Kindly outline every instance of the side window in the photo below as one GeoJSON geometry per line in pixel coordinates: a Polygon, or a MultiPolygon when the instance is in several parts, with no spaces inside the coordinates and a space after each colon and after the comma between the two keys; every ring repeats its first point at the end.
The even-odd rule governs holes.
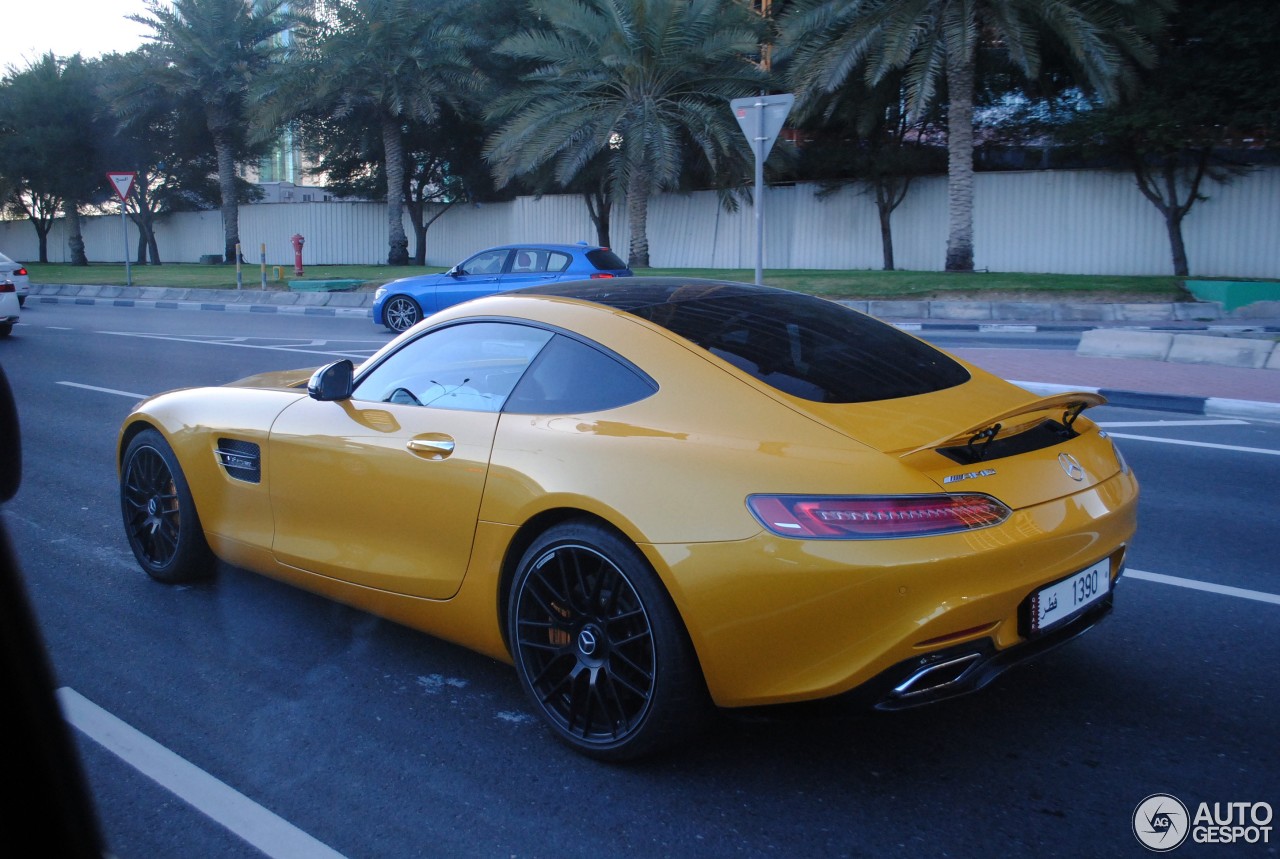
{"type": "Polygon", "coordinates": [[[456,325],[436,330],[415,339],[385,359],[358,383],[353,397],[358,400],[451,409],[493,412],[500,411],[521,376],[553,335],[549,331],[524,325],[494,322],[477,322],[456,325]]]}
{"type": "Polygon", "coordinates": [[[466,274],[474,275],[485,274],[500,274],[510,251],[503,249],[483,252],[465,261],[461,267],[466,274]]]}
{"type": "Polygon", "coordinates": [[[557,273],[565,271],[569,266],[572,261],[572,257],[566,254],[558,252],[549,252],[546,267],[547,272],[557,273]]]}
{"type": "Polygon", "coordinates": [[[545,270],[545,252],[529,249],[518,249],[511,268],[512,273],[524,273],[539,272],[545,270]]]}
{"type": "Polygon", "coordinates": [[[614,408],[644,399],[657,391],[656,384],[639,372],[606,352],[566,336],[556,335],[538,356],[507,401],[505,412],[525,414],[579,414],[614,408]]]}

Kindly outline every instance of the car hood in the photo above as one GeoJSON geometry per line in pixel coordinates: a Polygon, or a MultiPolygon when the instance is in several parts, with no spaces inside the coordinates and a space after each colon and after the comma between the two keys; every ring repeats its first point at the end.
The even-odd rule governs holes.
{"type": "Polygon", "coordinates": [[[268,388],[277,389],[287,389],[304,388],[317,368],[312,368],[299,369],[267,372],[246,377],[227,384],[225,387],[268,388]]]}
{"type": "Polygon", "coordinates": [[[390,281],[383,285],[384,289],[391,291],[414,288],[431,288],[451,279],[444,272],[435,274],[428,274],[405,277],[390,281]]]}

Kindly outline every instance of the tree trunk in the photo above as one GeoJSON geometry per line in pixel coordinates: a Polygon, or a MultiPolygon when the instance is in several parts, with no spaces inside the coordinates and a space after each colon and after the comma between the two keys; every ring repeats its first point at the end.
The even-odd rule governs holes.
{"type": "Polygon", "coordinates": [[[403,223],[404,175],[404,159],[400,125],[394,117],[384,115],[382,123],[382,132],[386,173],[388,234],[389,238],[388,265],[405,266],[409,264],[408,242],[403,223]]]}
{"type": "Polygon", "coordinates": [[[877,205],[879,218],[882,247],[883,271],[893,271],[895,267],[891,222],[892,208],[889,201],[880,199],[878,194],[877,205]]]}
{"type": "Polygon", "coordinates": [[[973,233],[973,187],[974,183],[973,142],[974,63],[971,52],[967,57],[948,56],[946,74],[948,93],[948,217],[949,231],[945,267],[948,272],[972,272],[974,268],[973,233]]]}
{"type": "Polygon", "coordinates": [[[235,181],[235,157],[231,139],[226,129],[231,125],[228,121],[225,125],[220,121],[222,114],[209,107],[208,127],[212,135],[217,162],[218,178],[221,200],[221,213],[224,226],[224,261],[229,264],[236,262],[237,247],[240,242],[238,228],[238,205],[235,181]]]}
{"type": "Polygon", "coordinates": [[[1189,277],[1189,265],[1181,226],[1182,222],[1181,216],[1166,212],[1165,216],[1167,233],[1169,237],[1175,277],[1189,277]]]}
{"type": "Polygon", "coordinates": [[[88,264],[82,232],[81,221],[77,203],[68,199],[64,204],[64,213],[66,218],[68,231],[68,246],[70,254],[70,265],[75,266],[87,266],[88,264]]]}
{"type": "Polygon", "coordinates": [[[611,208],[612,204],[607,191],[592,191],[583,193],[583,197],[589,211],[589,215],[596,230],[597,243],[602,247],[611,247],[611,208]]]}
{"type": "Polygon", "coordinates": [[[1133,150],[1129,153],[1131,168],[1140,191],[1157,208],[1165,222],[1175,276],[1184,277],[1189,276],[1189,264],[1181,224],[1197,200],[1203,199],[1199,190],[1209,170],[1212,148],[1205,147],[1191,152],[1180,151],[1167,153],[1159,159],[1158,177],[1140,151],[1133,150]],[[1185,184],[1185,195],[1179,192],[1181,184],[1185,184]]]}
{"type": "Polygon", "coordinates": [[[649,190],[646,180],[642,178],[633,178],[628,189],[628,211],[630,223],[630,235],[628,267],[633,268],[650,268],[649,247],[647,235],[647,206],[649,195],[649,190]]]}
{"type": "Polygon", "coordinates": [[[42,230],[37,225],[38,241],[38,261],[41,263],[48,263],[48,229],[42,230]]]}

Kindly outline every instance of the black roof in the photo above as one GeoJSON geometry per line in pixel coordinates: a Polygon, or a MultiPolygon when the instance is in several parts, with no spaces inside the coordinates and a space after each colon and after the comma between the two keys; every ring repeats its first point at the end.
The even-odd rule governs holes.
{"type": "Polygon", "coordinates": [[[507,294],[531,294],[564,297],[597,303],[628,312],[632,312],[661,305],[724,298],[740,298],[769,295],[802,295],[788,290],[737,282],[675,277],[631,277],[627,278],[609,278],[553,283],[516,290],[507,294]]]}

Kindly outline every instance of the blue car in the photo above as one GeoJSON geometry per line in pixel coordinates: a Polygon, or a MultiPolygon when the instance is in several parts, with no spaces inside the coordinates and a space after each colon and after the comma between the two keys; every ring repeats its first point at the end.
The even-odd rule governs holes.
{"type": "Polygon", "coordinates": [[[460,302],[492,294],[551,282],[633,276],[632,272],[620,258],[607,248],[579,243],[575,245],[544,244],[534,245],[510,245],[488,249],[475,254],[442,274],[412,276],[389,282],[376,291],[372,312],[375,324],[381,324],[395,332],[402,332],[433,313],[460,302]]]}

